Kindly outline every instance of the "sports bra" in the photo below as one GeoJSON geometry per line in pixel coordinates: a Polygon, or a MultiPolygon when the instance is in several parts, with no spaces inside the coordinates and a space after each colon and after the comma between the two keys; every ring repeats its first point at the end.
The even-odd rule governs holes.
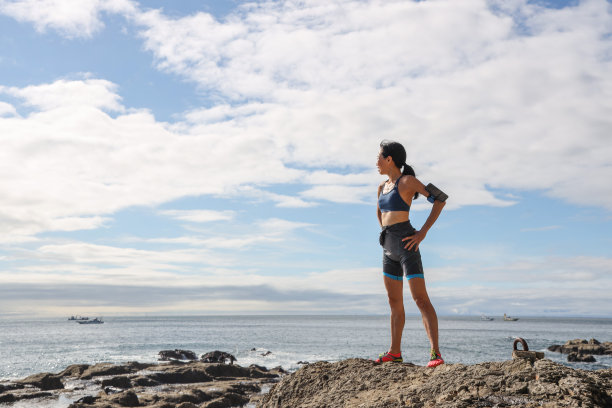
{"type": "Polygon", "coordinates": [[[378,205],[381,212],[400,211],[409,211],[410,207],[403,199],[400,194],[398,188],[398,183],[402,176],[400,176],[396,181],[393,189],[384,194],[382,188],[380,194],[378,198],[378,205]]]}

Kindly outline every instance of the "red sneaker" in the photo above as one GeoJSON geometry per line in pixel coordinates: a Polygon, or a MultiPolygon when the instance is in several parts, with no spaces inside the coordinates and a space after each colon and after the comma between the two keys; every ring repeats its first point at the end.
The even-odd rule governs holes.
{"type": "Polygon", "coordinates": [[[374,363],[395,362],[399,362],[399,363],[403,362],[403,360],[401,356],[401,352],[397,354],[394,354],[387,352],[386,353],[380,354],[378,359],[374,361],[376,362],[374,363]]]}
{"type": "Polygon", "coordinates": [[[443,360],[441,355],[436,353],[432,348],[431,352],[431,356],[430,361],[429,361],[427,366],[430,367],[435,367],[444,364],[444,360],[443,360]]]}

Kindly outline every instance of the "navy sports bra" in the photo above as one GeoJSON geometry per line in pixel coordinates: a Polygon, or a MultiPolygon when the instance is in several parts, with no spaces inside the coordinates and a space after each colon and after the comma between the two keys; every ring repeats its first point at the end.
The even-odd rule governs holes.
{"type": "Polygon", "coordinates": [[[403,199],[400,194],[398,188],[398,183],[402,176],[400,176],[396,181],[394,186],[392,190],[384,194],[382,190],[378,198],[378,205],[381,212],[400,211],[409,211],[410,207],[403,199]]]}

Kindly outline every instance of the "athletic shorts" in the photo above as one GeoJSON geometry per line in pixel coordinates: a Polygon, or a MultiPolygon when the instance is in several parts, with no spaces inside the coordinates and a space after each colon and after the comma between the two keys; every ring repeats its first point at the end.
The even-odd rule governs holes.
{"type": "Polygon", "coordinates": [[[380,235],[380,243],[383,248],[383,275],[392,279],[401,281],[405,275],[408,280],[415,278],[424,278],[424,274],[419,250],[414,250],[414,247],[410,250],[403,248],[407,244],[402,239],[415,233],[415,229],[412,226],[409,221],[407,221],[384,227],[380,235]]]}

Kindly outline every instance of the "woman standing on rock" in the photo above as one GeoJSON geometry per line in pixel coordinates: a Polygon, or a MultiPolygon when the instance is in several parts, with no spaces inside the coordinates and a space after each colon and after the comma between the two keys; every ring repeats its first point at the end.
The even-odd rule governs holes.
{"type": "Polygon", "coordinates": [[[377,217],[382,228],[380,243],[383,247],[383,277],[391,311],[391,345],[389,351],[380,355],[376,362],[402,362],[401,349],[401,341],[405,320],[403,297],[403,277],[406,277],[413,298],[421,313],[423,321],[431,346],[431,356],[428,366],[433,367],[444,363],[438,346],[438,322],[435,310],[431,303],[426,290],[419,246],[445,206],[445,201],[448,196],[431,184],[424,186],[415,176],[414,170],[406,162],[406,151],[400,143],[384,140],[380,145],[377,166],[379,173],[389,178],[378,187],[377,217]],[[409,220],[409,211],[412,200],[417,198],[420,193],[433,203],[430,215],[420,230],[415,230],[409,220]]]}

